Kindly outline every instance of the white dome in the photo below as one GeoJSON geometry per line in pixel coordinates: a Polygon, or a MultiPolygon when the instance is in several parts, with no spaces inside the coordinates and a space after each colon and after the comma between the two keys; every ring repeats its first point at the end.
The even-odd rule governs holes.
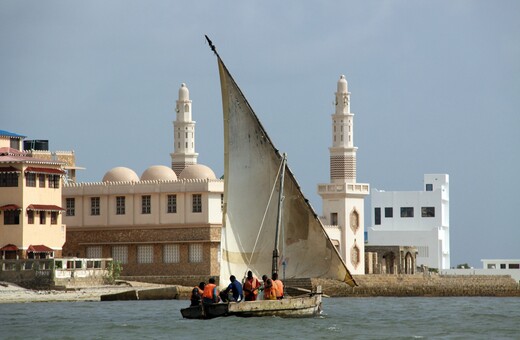
{"type": "Polygon", "coordinates": [[[341,75],[339,81],[338,79],[337,88],[337,92],[340,93],[347,93],[348,91],[348,85],[346,79],[344,75],[341,75]]]}
{"type": "Polygon", "coordinates": [[[204,165],[200,164],[194,164],[187,167],[180,173],[179,178],[182,179],[216,179],[215,173],[214,173],[212,169],[204,165]]]}
{"type": "Polygon", "coordinates": [[[138,182],[139,178],[135,172],[131,169],[124,167],[115,167],[107,172],[104,176],[102,181],[105,182],[130,182],[128,181],[138,182]]]}
{"type": "Polygon", "coordinates": [[[177,180],[177,177],[174,171],[170,168],[166,166],[162,165],[154,165],[145,170],[141,176],[141,180],[143,181],[148,180],[177,180]]]}
{"type": "Polygon", "coordinates": [[[179,101],[184,101],[189,100],[189,92],[188,88],[187,88],[185,83],[182,83],[180,88],[179,91],[179,101]]]}

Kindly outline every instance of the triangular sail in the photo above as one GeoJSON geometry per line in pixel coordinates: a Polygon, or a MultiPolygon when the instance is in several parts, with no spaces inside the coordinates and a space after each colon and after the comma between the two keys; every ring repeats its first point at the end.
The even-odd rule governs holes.
{"type": "MultiPolygon", "coordinates": [[[[276,184],[282,157],[271,141],[265,130],[217,53],[222,93],[224,124],[225,181],[223,223],[221,242],[221,282],[226,282],[231,275],[241,278],[249,269],[259,277],[264,274],[270,275],[275,238],[275,231],[279,190],[276,184]]],[[[345,264],[326,233],[316,214],[304,196],[290,169],[286,166],[285,170],[283,199],[283,230],[280,241],[281,256],[279,265],[280,277],[291,278],[328,278],[342,280],[354,287],[355,283],[345,264]]]]}

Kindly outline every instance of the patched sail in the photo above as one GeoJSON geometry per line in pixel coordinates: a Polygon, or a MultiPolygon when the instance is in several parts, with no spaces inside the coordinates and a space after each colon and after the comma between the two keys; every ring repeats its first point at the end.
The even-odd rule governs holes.
{"type": "MultiPolygon", "coordinates": [[[[241,279],[249,269],[259,277],[264,274],[271,275],[272,258],[275,241],[275,231],[278,207],[279,188],[276,184],[282,162],[282,156],[274,146],[246,99],[217,54],[221,85],[224,123],[225,181],[222,236],[221,241],[221,282],[226,282],[231,274],[241,279]]],[[[316,214],[302,193],[298,184],[287,165],[285,169],[282,210],[283,222],[279,232],[280,242],[279,276],[287,278],[327,278],[343,280],[352,286],[356,285],[345,264],[326,233],[316,214]]]]}

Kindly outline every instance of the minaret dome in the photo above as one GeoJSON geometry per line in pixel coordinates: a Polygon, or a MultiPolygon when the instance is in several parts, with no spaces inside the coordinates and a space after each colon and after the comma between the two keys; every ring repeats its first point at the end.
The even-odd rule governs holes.
{"type": "Polygon", "coordinates": [[[179,101],[185,101],[189,100],[189,92],[188,88],[187,88],[185,83],[182,83],[180,88],[179,91],[179,101]]]}
{"type": "Polygon", "coordinates": [[[339,81],[338,79],[337,88],[337,92],[340,93],[348,93],[348,86],[347,81],[344,75],[341,75],[339,81]]]}

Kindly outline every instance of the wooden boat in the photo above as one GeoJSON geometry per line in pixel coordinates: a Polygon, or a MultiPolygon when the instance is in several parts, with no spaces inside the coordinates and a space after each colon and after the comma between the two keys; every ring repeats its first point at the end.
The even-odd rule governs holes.
{"type": "MultiPolygon", "coordinates": [[[[250,270],[258,277],[268,273],[279,273],[281,278],[325,278],[341,280],[352,286],[356,284],[309,202],[304,196],[286,161],[286,155],[280,155],[259,120],[208,38],[206,37],[211,48],[217,55],[221,86],[224,124],[224,178],[223,225],[221,233],[220,283],[222,287],[232,274],[239,278],[250,270]]],[[[246,302],[212,305],[182,310],[183,317],[199,316],[204,318],[218,316],[254,316],[275,315],[287,317],[292,316],[313,316],[321,310],[321,292],[304,297],[267,301],[246,302]]]]}
{"type": "Polygon", "coordinates": [[[208,319],[225,316],[252,317],[272,316],[296,318],[297,317],[310,317],[318,315],[321,313],[322,296],[320,287],[318,287],[317,292],[304,296],[287,298],[280,300],[266,300],[220,303],[209,304],[189,307],[181,310],[182,317],[189,319],[208,319]]]}

